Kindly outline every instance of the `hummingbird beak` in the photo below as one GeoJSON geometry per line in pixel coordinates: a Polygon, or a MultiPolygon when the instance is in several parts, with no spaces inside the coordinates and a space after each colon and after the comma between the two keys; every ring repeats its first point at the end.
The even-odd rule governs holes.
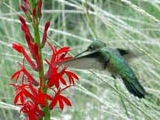
{"type": "Polygon", "coordinates": [[[75,58],[88,51],[88,49],[87,49],[83,51],[82,52],[77,54],[76,56],[75,54],[75,58]]]}

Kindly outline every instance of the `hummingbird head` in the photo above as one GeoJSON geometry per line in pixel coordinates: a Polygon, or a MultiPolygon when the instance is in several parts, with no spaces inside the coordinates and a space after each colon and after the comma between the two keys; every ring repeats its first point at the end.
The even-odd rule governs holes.
{"type": "Polygon", "coordinates": [[[106,46],[107,45],[103,42],[98,40],[97,41],[93,41],[88,47],[86,50],[76,55],[75,57],[79,56],[84,53],[87,52],[91,52],[97,50],[106,46]]]}
{"type": "Polygon", "coordinates": [[[97,41],[92,42],[88,47],[86,51],[92,51],[105,47],[106,45],[104,42],[100,41],[97,40],[97,41]]]}

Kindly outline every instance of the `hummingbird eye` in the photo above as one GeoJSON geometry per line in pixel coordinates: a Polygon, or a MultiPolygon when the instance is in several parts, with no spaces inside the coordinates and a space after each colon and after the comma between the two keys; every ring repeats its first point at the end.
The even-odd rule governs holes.
{"type": "Polygon", "coordinates": [[[94,48],[91,44],[88,48],[88,50],[93,50],[94,48]]]}

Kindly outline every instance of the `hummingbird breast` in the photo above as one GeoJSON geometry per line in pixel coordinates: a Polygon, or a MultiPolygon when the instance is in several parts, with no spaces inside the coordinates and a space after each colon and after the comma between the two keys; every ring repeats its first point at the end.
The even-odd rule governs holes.
{"type": "Polygon", "coordinates": [[[125,68],[125,62],[122,56],[113,49],[109,48],[107,48],[106,50],[105,48],[105,53],[108,53],[108,56],[104,55],[106,56],[102,59],[106,59],[104,61],[105,70],[106,68],[110,73],[116,75],[114,74],[119,74],[122,69],[125,68]]]}
{"type": "Polygon", "coordinates": [[[116,75],[120,75],[121,77],[125,76],[123,75],[127,73],[133,74],[133,71],[132,70],[124,59],[123,57],[118,54],[112,54],[106,68],[107,68],[110,73],[116,75]]]}

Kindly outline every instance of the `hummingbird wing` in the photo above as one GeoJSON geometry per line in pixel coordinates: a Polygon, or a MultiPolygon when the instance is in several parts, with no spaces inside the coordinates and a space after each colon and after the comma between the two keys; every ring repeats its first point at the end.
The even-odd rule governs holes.
{"type": "Polygon", "coordinates": [[[138,57],[138,55],[136,55],[133,51],[129,50],[125,50],[120,48],[118,48],[116,49],[121,56],[127,61],[131,60],[130,59],[138,57]]]}
{"type": "Polygon", "coordinates": [[[67,67],[70,67],[78,69],[95,69],[93,68],[99,69],[103,69],[103,67],[102,63],[95,57],[98,56],[98,51],[94,51],[90,53],[88,53],[82,56],[76,57],[74,59],[66,61],[59,63],[60,64],[61,64],[67,67]]]}

